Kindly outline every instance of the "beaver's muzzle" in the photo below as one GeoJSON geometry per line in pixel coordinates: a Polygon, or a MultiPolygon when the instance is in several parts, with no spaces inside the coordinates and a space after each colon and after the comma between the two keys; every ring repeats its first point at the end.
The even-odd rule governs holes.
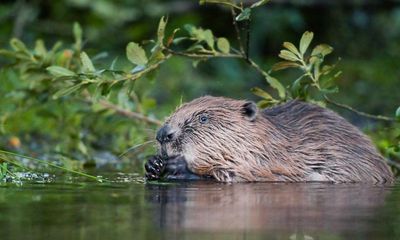
{"type": "Polygon", "coordinates": [[[163,158],[167,158],[171,156],[168,156],[167,146],[166,145],[176,139],[176,134],[174,130],[167,124],[165,124],[157,131],[156,138],[159,143],[160,143],[161,151],[161,155],[163,158]]]}
{"type": "Polygon", "coordinates": [[[165,143],[170,142],[175,138],[175,131],[173,131],[169,125],[165,124],[157,131],[156,137],[157,141],[161,144],[165,143]]]}

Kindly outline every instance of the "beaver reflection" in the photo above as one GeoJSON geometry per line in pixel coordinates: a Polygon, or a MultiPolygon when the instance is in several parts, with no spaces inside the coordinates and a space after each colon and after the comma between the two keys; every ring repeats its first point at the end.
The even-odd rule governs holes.
{"type": "Polygon", "coordinates": [[[325,232],[343,235],[357,231],[369,232],[373,229],[370,225],[379,208],[383,206],[386,197],[391,189],[377,186],[357,185],[306,184],[263,183],[239,184],[220,184],[204,182],[195,182],[166,186],[148,185],[147,188],[151,197],[150,201],[154,206],[155,220],[159,227],[169,230],[182,231],[192,231],[223,232],[227,231],[252,232],[268,231],[268,232],[293,234],[294,233],[314,234],[325,232]]]}

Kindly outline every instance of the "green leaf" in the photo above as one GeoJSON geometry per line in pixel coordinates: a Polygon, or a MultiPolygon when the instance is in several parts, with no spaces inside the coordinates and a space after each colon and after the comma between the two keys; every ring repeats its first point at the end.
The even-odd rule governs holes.
{"type": "Polygon", "coordinates": [[[98,87],[102,96],[105,96],[109,94],[111,90],[112,86],[113,85],[107,82],[103,82],[99,84],[98,87]]]}
{"type": "Polygon", "coordinates": [[[324,65],[321,70],[321,75],[327,75],[336,67],[333,65],[324,65]]]}
{"type": "Polygon", "coordinates": [[[78,90],[82,87],[83,83],[79,83],[81,84],[74,85],[70,87],[64,88],[58,91],[53,95],[53,99],[57,99],[64,96],[68,95],[78,90]]]}
{"type": "Polygon", "coordinates": [[[59,49],[61,48],[62,44],[62,42],[61,41],[57,41],[52,47],[48,53],[45,57],[45,61],[50,63],[51,61],[52,63],[53,59],[57,54],[56,54],[59,49]]]}
{"type": "Polygon", "coordinates": [[[50,66],[46,68],[47,72],[48,70],[50,74],[56,77],[73,76],[77,75],[76,74],[70,70],[59,66],[50,66]]]}
{"type": "Polygon", "coordinates": [[[400,106],[399,106],[396,111],[395,114],[396,118],[400,120],[400,106]]]}
{"type": "Polygon", "coordinates": [[[234,20],[239,21],[249,20],[251,15],[251,9],[249,8],[245,8],[236,18],[236,19],[234,20]]]}
{"type": "Polygon", "coordinates": [[[254,3],[249,7],[252,8],[258,7],[265,4],[269,2],[271,0],[261,0],[259,1],[254,3]]]}
{"type": "Polygon", "coordinates": [[[309,63],[312,65],[317,65],[321,64],[323,60],[319,54],[319,56],[315,55],[317,56],[311,56],[309,60],[309,63]]]}
{"type": "Polygon", "coordinates": [[[264,74],[265,77],[267,82],[271,85],[270,86],[278,91],[278,94],[281,99],[285,99],[286,94],[284,86],[275,78],[274,78],[268,74],[264,74]]]}
{"type": "Polygon", "coordinates": [[[214,49],[214,36],[211,30],[208,29],[204,31],[204,39],[209,47],[212,49],[214,49]]]}
{"type": "Polygon", "coordinates": [[[230,45],[229,41],[225,38],[218,38],[217,41],[217,46],[220,51],[226,54],[230,52],[230,45]]]}
{"type": "Polygon", "coordinates": [[[207,50],[201,45],[199,44],[195,44],[193,45],[186,50],[189,52],[196,52],[203,51],[207,50]]]}
{"type": "Polygon", "coordinates": [[[300,52],[298,50],[293,43],[289,42],[285,42],[284,41],[283,46],[286,48],[291,52],[297,55],[297,56],[301,56],[300,52]]]}
{"type": "Polygon", "coordinates": [[[184,27],[191,37],[192,37],[199,41],[197,42],[203,42],[204,40],[211,50],[214,50],[214,36],[211,30],[207,29],[208,30],[204,30],[201,28],[197,28],[189,24],[186,24],[184,27]]]}
{"type": "Polygon", "coordinates": [[[333,77],[334,78],[338,78],[342,73],[342,71],[339,71],[336,73],[335,74],[333,77]]]}
{"type": "MultiPolygon", "coordinates": [[[[8,58],[19,58],[19,57],[15,51],[6,50],[4,49],[0,49],[0,55],[1,55],[8,58]]],[[[30,58],[28,56],[24,55],[20,57],[22,57],[22,59],[24,59],[29,60],[30,58]]]]}
{"type": "Polygon", "coordinates": [[[303,56],[309,46],[313,38],[313,32],[306,31],[302,36],[300,42],[300,47],[299,45],[300,52],[303,56]]]}
{"type": "Polygon", "coordinates": [[[164,16],[162,17],[161,18],[158,26],[157,35],[157,43],[161,45],[162,47],[164,43],[163,42],[165,35],[165,30],[167,22],[167,20],[164,16]]]}
{"type": "Polygon", "coordinates": [[[326,44],[319,44],[321,45],[317,45],[313,50],[311,54],[311,56],[320,56],[320,54],[323,58],[324,57],[329,54],[333,51],[333,48],[330,46],[326,44]]]}
{"type": "Polygon", "coordinates": [[[57,53],[55,52],[60,49],[62,45],[62,42],[61,41],[57,41],[53,46],[50,51],[53,53],[57,53]]]}
{"type": "Polygon", "coordinates": [[[325,94],[329,94],[336,93],[340,90],[339,89],[337,86],[331,86],[333,87],[329,87],[320,89],[320,92],[325,94]]]}
{"type": "Polygon", "coordinates": [[[80,51],[80,50],[82,46],[82,29],[79,23],[77,22],[76,21],[73,25],[73,32],[75,40],[75,45],[76,49],[80,51]]]}
{"type": "Polygon", "coordinates": [[[80,55],[81,60],[82,64],[82,71],[85,72],[94,72],[96,71],[94,67],[92,62],[88,56],[85,52],[82,52],[80,55]]]}
{"type": "Polygon", "coordinates": [[[305,97],[307,89],[309,85],[312,81],[310,78],[305,78],[306,76],[305,74],[301,76],[294,81],[291,86],[291,91],[294,97],[305,97]]]}
{"type": "Polygon", "coordinates": [[[281,50],[279,56],[281,58],[286,60],[296,62],[294,61],[299,61],[300,59],[293,53],[287,50],[281,50]]]}
{"type": "Polygon", "coordinates": [[[80,24],[78,22],[74,22],[73,27],[73,32],[75,39],[76,40],[80,40],[81,42],[82,38],[82,30],[80,24]]]}
{"type": "Polygon", "coordinates": [[[35,44],[35,48],[34,50],[36,55],[43,57],[46,56],[47,52],[47,50],[44,44],[43,40],[39,39],[37,40],[36,40],[35,44]]]}
{"type": "Polygon", "coordinates": [[[303,75],[301,76],[294,81],[291,86],[291,89],[293,96],[294,94],[296,98],[299,93],[301,86],[301,82],[303,78],[306,75],[303,75]]]}
{"type": "Polygon", "coordinates": [[[326,108],[326,102],[322,101],[314,100],[311,98],[307,99],[307,101],[311,103],[319,106],[323,108],[326,108]]]}
{"type": "Polygon", "coordinates": [[[257,104],[260,109],[263,109],[274,105],[280,101],[264,100],[260,100],[257,104]]]}
{"type": "Polygon", "coordinates": [[[186,40],[190,40],[189,39],[188,37],[177,37],[179,38],[174,38],[172,43],[176,45],[181,43],[182,42],[186,40]]]}
{"type": "Polygon", "coordinates": [[[284,61],[280,61],[282,62],[279,62],[273,65],[271,69],[273,70],[271,71],[277,71],[289,68],[301,68],[301,65],[294,62],[284,61]]]}
{"type": "Polygon", "coordinates": [[[13,49],[13,50],[18,51],[24,52],[25,53],[30,54],[29,50],[28,50],[23,42],[16,38],[12,38],[10,41],[10,44],[13,49]]]}
{"type": "Polygon", "coordinates": [[[138,44],[134,42],[130,42],[127,46],[126,49],[126,53],[128,60],[134,64],[139,65],[146,65],[148,61],[146,54],[143,48],[138,45],[138,44]]]}
{"type": "Polygon", "coordinates": [[[196,27],[195,27],[191,24],[186,24],[185,23],[184,28],[188,33],[190,36],[194,36],[194,33],[196,29],[196,27]]]}
{"type": "Polygon", "coordinates": [[[253,87],[255,88],[251,88],[250,91],[255,95],[263,98],[264,99],[271,101],[276,101],[269,93],[265,91],[258,87],[253,87]]]}

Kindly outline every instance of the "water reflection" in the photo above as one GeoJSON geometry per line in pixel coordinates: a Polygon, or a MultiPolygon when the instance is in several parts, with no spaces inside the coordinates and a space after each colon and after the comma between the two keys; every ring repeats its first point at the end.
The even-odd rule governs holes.
{"type": "Polygon", "coordinates": [[[162,229],[166,229],[176,233],[185,232],[192,232],[237,233],[236,239],[246,239],[246,233],[262,233],[280,236],[284,239],[318,239],[322,237],[351,237],[362,236],[362,239],[379,239],[373,237],[377,232],[376,228],[379,211],[384,205],[386,199],[392,190],[388,187],[363,185],[302,184],[261,183],[239,184],[220,184],[204,183],[189,183],[170,186],[147,186],[148,194],[148,200],[153,203],[154,211],[154,222],[162,229]]]}
{"type": "Polygon", "coordinates": [[[48,184],[24,184],[19,187],[7,185],[0,185],[0,228],[1,240],[10,239],[176,239],[288,239],[292,240],[305,239],[328,239],[332,240],[343,239],[400,239],[400,185],[392,187],[362,185],[302,184],[274,184],[270,183],[226,184],[211,182],[171,183],[140,184],[141,177],[115,175],[115,183],[100,183],[76,181],[71,183],[63,182],[48,184]]]}

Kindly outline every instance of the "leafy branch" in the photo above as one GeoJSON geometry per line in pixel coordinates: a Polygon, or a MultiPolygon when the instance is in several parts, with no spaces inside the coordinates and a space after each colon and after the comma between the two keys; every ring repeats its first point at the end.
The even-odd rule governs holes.
{"type": "Polygon", "coordinates": [[[272,71],[276,71],[291,68],[301,69],[302,75],[295,80],[291,86],[291,90],[292,98],[298,98],[310,101],[317,101],[311,97],[310,88],[315,88],[318,94],[322,95],[324,101],[337,107],[339,107],[355,113],[360,116],[376,120],[392,122],[396,121],[396,119],[390,117],[365,113],[345,104],[339,103],[329,98],[327,94],[335,93],[338,92],[338,88],[335,84],[335,80],[341,75],[341,71],[335,71],[336,65],[328,65],[324,64],[325,57],[334,51],[332,47],[326,44],[320,44],[314,47],[310,55],[306,54],[311,42],[313,38],[313,32],[305,32],[302,37],[299,44],[299,50],[293,43],[287,42],[282,43],[285,49],[280,51],[279,57],[286,61],[279,62],[272,66],[272,71]]]}
{"type": "MultiPolygon", "coordinates": [[[[324,64],[325,57],[334,51],[332,47],[326,44],[320,44],[314,47],[309,56],[306,53],[313,38],[313,32],[305,32],[300,40],[298,49],[293,43],[287,42],[282,43],[284,48],[279,55],[284,61],[276,63],[272,68],[270,72],[291,68],[295,68],[300,69],[303,74],[300,76],[289,86],[290,92],[285,91],[280,81],[274,78],[256,64],[249,56],[248,46],[250,35],[249,23],[251,18],[251,10],[270,1],[258,1],[247,7],[243,7],[243,3],[238,4],[234,1],[230,0],[215,0],[211,1],[205,0],[201,0],[200,4],[211,3],[225,5],[231,8],[233,22],[240,51],[235,50],[240,56],[245,61],[265,78],[271,87],[278,91],[279,99],[275,99],[267,92],[257,87],[251,89],[254,94],[263,98],[259,103],[263,107],[285,101],[289,99],[298,98],[319,103],[323,105],[324,103],[314,97],[310,92],[311,88],[315,88],[318,94],[322,94],[323,100],[330,104],[353,112],[361,116],[372,119],[392,122],[397,120],[394,118],[366,113],[344,104],[335,102],[326,95],[338,92],[338,88],[334,83],[341,74],[341,71],[335,71],[336,65],[328,65],[324,64]],[[239,21],[245,21],[246,41],[244,46],[238,24],[239,21]],[[235,13],[239,10],[239,14],[235,13]]],[[[400,106],[395,114],[400,116],[400,106]]]]}
{"type": "MultiPolygon", "coordinates": [[[[0,50],[0,55],[16,60],[11,66],[21,72],[21,77],[31,82],[34,88],[52,92],[52,98],[56,100],[77,92],[81,92],[81,100],[95,104],[98,98],[107,95],[113,87],[120,88],[125,84],[127,88],[131,88],[134,81],[159,68],[162,63],[170,57],[170,55],[165,56],[161,59],[154,61],[155,55],[150,58],[153,63],[144,69],[140,65],[129,72],[114,69],[116,61],[113,61],[108,69],[96,69],[92,61],[86,53],[81,49],[82,39],[82,31],[79,24],[75,23],[73,27],[73,31],[75,38],[75,42],[72,48],[61,49],[61,42],[57,42],[50,50],[46,49],[44,42],[41,39],[36,42],[34,49],[30,50],[24,43],[15,38],[10,41],[11,50],[3,49],[0,50]]],[[[124,116],[149,123],[159,125],[160,123],[157,119],[151,118],[143,114],[119,107],[102,97],[101,104],[104,108],[108,108],[124,116]]],[[[136,65],[148,60],[141,50],[141,48],[133,43],[127,45],[127,56],[130,61],[136,65]]],[[[138,100],[135,105],[139,105],[138,100]]]]}

